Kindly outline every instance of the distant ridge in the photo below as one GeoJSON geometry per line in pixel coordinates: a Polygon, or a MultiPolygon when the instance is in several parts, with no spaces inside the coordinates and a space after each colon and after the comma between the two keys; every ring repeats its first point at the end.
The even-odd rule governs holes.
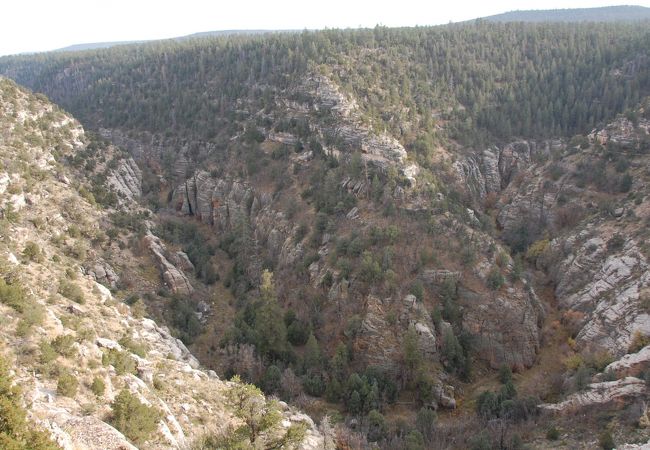
{"type": "Polygon", "coordinates": [[[545,10],[522,10],[512,11],[482,18],[482,20],[494,22],[628,22],[650,20],[650,8],[639,6],[621,5],[623,6],[614,6],[590,8],[563,9],[545,10]]]}
{"type": "MultiPolygon", "coordinates": [[[[640,6],[622,5],[605,7],[544,10],[518,10],[480,18],[482,20],[493,22],[532,22],[536,23],[545,22],[632,22],[650,20],[650,8],[640,6]]],[[[253,29],[251,30],[218,30],[203,32],[199,32],[183,36],[169,38],[169,40],[182,40],[217,36],[246,35],[253,35],[277,33],[294,33],[302,30],[285,30],[253,29]]],[[[149,40],[117,41],[76,44],[53,50],[55,52],[79,51],[108,48],[121,45],[140,44],[168,39],[153,39],[149,40]]]]}
{"type": "Polygon", "coordinates": [[[58,49],[52,50],[56,52],[73,51],[81,51],[86,50],[107,48],[120,45],[138,44],[148,42],[150,41],[140,40],[142,41],[126,41],[104,42],[88,43],[78,44],[72,45],[58,49]]]}
{"type": "MultiPolygon", "coordinates": [[[[243,35],[252,35],[272,33],[295,32],[298,30],[216,30],[214,31],[200,32],[178,37],[170,38],[170,40],[182,40],[207,37],[220,36],[243,35]]],[[[67,46],[53,51],[57,52],[78,51],[98,49],[108,48],[121,45],[140,44],[149,42],[153,42],[167,39],[154,39],[150,40],[119,41],[107,42],[102,42],[78,44],[67,46]]]]}

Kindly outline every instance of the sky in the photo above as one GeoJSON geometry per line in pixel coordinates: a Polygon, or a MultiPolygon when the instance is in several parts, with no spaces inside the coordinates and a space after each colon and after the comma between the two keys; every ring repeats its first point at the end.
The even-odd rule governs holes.
{"type": "MultiPolygon", "coordinates": [[[[596,7],[617,4],[615,0],[490,0],[475,1],[461,0],[318,0],[212,0],[6,0],[0,10],[0,55],[52,50],[75,44],[114,41],[162,39],[206,31],[240,29],[310,29],[372,27],[376,25],[398,26],[433,25],[466,20],[513,10],[596,7]]],[[[650,7],[650,0],[631,0],[627,3],[650,7]]]]}

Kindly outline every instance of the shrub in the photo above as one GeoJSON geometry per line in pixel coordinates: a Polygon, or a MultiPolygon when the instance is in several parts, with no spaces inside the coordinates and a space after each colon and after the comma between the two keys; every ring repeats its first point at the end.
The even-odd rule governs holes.
{"type": "Polygon", "coordinates": [[[19,387],[14,384],[9,374],[9,366],[4,359],[0,358],[0,447],[8,449],[53,450],[60,449],[57,445],[51,441],[49,434],[36,428],[33,423],[27,421],[26,417],[26,413],[21,404],[21,393],[19,387]]]}
{"type": "Polygon", "coordinates": [[[362,258],[360,270],[360,275],[364,281],[369,282],[373,282],[380,281],[382,276],[382,271],[378,261],[374,257],[371,252],[365,251],[362,258]]]}
{"type": "Polygon", "coordinates": [[[418,301],[422,302],[424,298],[424,287],[421,281],[417,280],[411,284],[410,289],[410,293],[415,296],[418,301]]]}
{"type": "Polygon", "coordinates": [[[512,372],[509,366],[504,364],[500,367],[499,372],[499,379],[501,383],[505,385],[505,384],[513,382],[512,381],[512,372]]]}
{"type": "Polygon", "coordinates": [[[76,351],[73,345],[75,341],[74,336],[70,334],[65,335],[61,335],[54,339],[51,343],[51,345],[55,352],[62,356],[67,357],[71,357],[75,355],[76,351]]]}
{"type": "Polygon", "coordinates": [[[69,397],[73,397],[76,395],[78,388],[78,382],[76,378],[72,375],[68,373],[63,373],[59,378],[57,385],[57,393],[64,396],[69,397]]]}
{"type": "Polygon", "coordinates": [[[573,203],[568,205],[561,207],[556,210],[555,217],[555,224],[559,229],[571,228],[575,227],[583,218],[585,214],[583,208],[579,205],[573,203]]]}
{"type": "Polygon", "coordinates": [[[487,277],[487,285],[490,289],[494,290],[498,290],[502,287],[505,282],[505,280],[499,269],[497,267],[493,267],[487,277]]]}
{"type": "Polygon", "coordinates": [[[590,368],[582,366],[576,371],[574,378],[574,387],[576,391],[580,391],[585,389],[587,387],[591,380],[592,373],[590,368]]]}
{"type": "Polygon", "coordinates": [[[499,412],[500,408],[499,400],[497,396],[494,392],[486,391],[481,393],[477,400],[476,405],[476,413],[480,416],[485,419],[490,419],[497,416],[499,412]]]}
{"type": "Polygon", "coordinates": [[[81,288],[76,284],[72,282],[65,279],[61,279],[59,284],[58,293],[67,298],[77,303],[81,304],[85,303],[85,299],[84,294],[81,288]]]}
{"type": "Polygon", "coordinates": [[[539,256],[543,254],[548,247],[550,243],[548,239],[541,239],[536,241],[530,246],[526,252],[526,258],[530,261],[535,261],[539,256]]]}
{"type": "Polygon", "coordinates": [[[633,178],[630,174],[626,173],[620,180],[618,184],[618,191],[622,193],[626,193],[629,192],[632,187],[633,182],[633,178]]]}
{"type": "Polygon", "coordinates": [[[153,386],[156,390],[161,391],[165,389],[165,383],[164,381],[161,377],[157,376],[153,378],[153,386]]]}
{"type": "Polygon", "coordinates": [[[91,384],[90,388],[93,393],[94,394],[99,397],[103,395],[105,391],[105,383],[102,377],[96,376],[93,380],[92,384],[91,384]]]}
{"type": "Polygon", "coordinates": [[[24,309],[21,320],[19,323],[17,333],[21,336],[26,336],[34,325],[42,325],[45,315],[45,309],[41,305],[34,303],[29,303],[24,309]]]}
{"type": "Polygon", "coordinates": [[[607,242],[607,247],[608,251],[612,252],[617,251],[622,249],[625,243],[625,239],[621,234],[617,233],[616,232],[607,242]]]}
{"type": "Polygon", "coordinates": [[[417,429],[428,442],[433,438],[435,429],[435,423],[437,419],[436,413],[433,409],[422,407],[418,412],[416,418],[416,427],[417,429]]]}
{"type": "Polygon", "coordinates": [[[86,201],[92,205],[96,205],[96,201],[94,196],[92,192],[89,191],[86,187],[82,186],[81,186],[78,191],[81,197],[85,199],[86,201]]]}
{"type": "Polygon", "coordinates": [[[126,352],[113,349],[110,349],[104,353],[102,357],[102,364],[105,366],[112,365],[115,369],[118,375],[129,373],[135,374],[137,371],[137,362],[126,352]]]}
{"type": "Polygon", "coordinates": [[[178,331],[180,339],[187,344],[191,344],[197,336],[201,333],[202,329],[201,324],[197,317],[193,306],[189,300],[178,296],[174,296],[170,304],[171,323],[178,331]]]}
{"type": "Polygon", "coordinates": [[[367,434],[369,441],[374,442],[381,440],[385,436],[387,431],[387,427],[385,419],[383,415],[376,410],[371,410],[367,416],[368,422],[368,434],[367,434]]]}
{"type": "Polygon", "coordinates": [[[497,265],[501,268],[505,268],[508,264],[509,260],[507,253],[500,251],[497,255],[495,261],[497,265]]]}
{"type": "Polygon", "coordinates": [[[610,432],[606,430],[600,434],[599,439],[599,446],[604,450],[610,450],[615,449],[616,445],[610,432]]]}
{"type": "Polygon", "coordinates": [[[241,420],[242,424],[232,436],[237,441],[222,448],[292,448],[304,439],[306,428],[302,425],[291,425],[280,437],[276,431],[280,431],[280,425],[282,421],[282,415],[275,401],[265,401],[261,391],[253,385],[242,383],[238,377],[234,377],[232,386],[227,393],[227,398],[235,416],[241,420]]]}
{"type": "Polygon", "coordinates": [[[281,387],[281,377],[282,375],[280,370],[277,365],[272,365],[268,367],[265,373],[261,384],[264,390],[267,394],[271,394],[275,393],[279,391],[281,387]]]}
{"type": "Polygon", "coordinates": [[[305,344],[308,340],[310,331],[308,326],[303,322],[299,320],[293,320],[287,328],[287,338],[290,343],[295,346],[301,346],[305,344]]]}
{"type": "Polygon", "coordinates": [[[303,380],[303,388],[307,394],[315,397],[319,397],[323,395],[325,391],[326,386],[324,381],[320,373],[315,375],[306,375],[303,380]]]}
{"type": "Polygon", "coordinates": [[[469,448],[472,450],[491,450],[493,447],[488,434],[484,429],[481,433],[474,436],[469,440],[469,448]]]}
{"type": "Polygon", "coordinates": [[[137,299],[131,306],[131,313],[134,318],[139,319],[143,318],[146,314],[146,306],[144,302],[140,299],[137,299]]]}
{"type": "Polygon", "coordinates": [[[416,430],[411,430],[406,436],[405,442],[406,444],[406,449],[411,450],[425,450],[425,445],[424,438],[420,432],[416,430]]]}
{"type": "Polygon", "coordinates": [[[42,364],[47,364],[55,360],[57,356],[56,352],[50,343],[46,341],[42,341],[39,346],[41,354],[39,359],[42,364]]]}
{"type": "Polygon", "coordinates": [[[593,369],[597,372],[602,372],[608,365],[614,361],[614,357],[606,350],[605,350],[595,352],[586,354],[585,359],[585,364],[593,369]]]}
{"type": "Polygon", "coordinates": [[[560,434],[557,428],[553,426],[547,430],[546,434],[546,438],[549,440],[558,440],[560,436],[560,434]]]}
{"type": "Polygon", "coordinates": [[[554,163],[550,165],[548,169],[548,173],[551,179],[555,181],[559,180],[566,172],[566,170],[563,166],[558,163],[554,163]]]}
{"type": "Polygon", "coordinates": [[[156,430],[161,414],[156,408],[147,406],[139,401],[129,390],[123,389],[115,399],[111,405],[112,411],[111,423],[114,427],[125,435],[128,439],[137,444],[140,444],[148,439],[151,434],[156,430]]]}
{"type": "Polygon", "coordinates": [[[42,256],[40,248],[35,242],[29,241],[26,244],[24,249],[22,253],[25,258],[29,261],[38,261],[42,260],[42,256]]]}
{"type": "Polygon", "coordinates": [[[564,364],[567,370],[571,370],[572,371],[576,370],[584,365],[583,357],[579,354],[574,354],[564,359],[564,364]]]}
{"type": "Polygon", "coordinates": [[[644,334],[637,330],[633,335],[632,340],[628,348],[628,353],[635,353],[639,351],[646,346],[650,344],[650,336],[644,334]]]}
{"type": "Polygon", "coordinates": [[[27,296],[21,285],[16,282],[10,284],[4,279],[0,278],[0,302],[9,306],[18,312],[23,312],[28,303],[27,296]]]}
{"type": "Polygon", "coordinates": [[[146,357],[148,350],[148,346],[144,343],[136,341],[129,335],[126,335],[120,339],[119,344],[133,353],[142,358],[146,357]]]}

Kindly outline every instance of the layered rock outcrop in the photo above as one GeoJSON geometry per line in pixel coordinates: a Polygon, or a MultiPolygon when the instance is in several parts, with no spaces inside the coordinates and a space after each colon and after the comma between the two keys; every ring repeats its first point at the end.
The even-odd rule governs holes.
{"type": "Polygon", "coordinates": [[[356,343],[359,350],[364,356],[370,366],[382,367],[390,372],[396,373],[402,350],[402,340],[409,327],[416,332],[419,349],[425,359],[432,361],[438,361],[438,348],[436,338],[436,331],[430,315],[422,303],[417,301],[415,296],[408,294],[402,300],[400,305],[389,299],[382,300],[373,295],[367,297],[366,311],[356,343]]]}
{"type": "Polygon", "coordinates": [[[628,377],[614,381],[608,382],[593,383],[587,386],[586,390],[570,395],[565,401],[554,404],[543,404],[539,405],[539,409],[557,412],[567,412],[571,413],[580,408],[609,404],[617,402],[621,403],[632,398],[644,396],[646,392],[646,386],[643,380],[633,377],[628,377]]]}
{"type": "Polygon", "coordinates": [[[119,282],[120,278],[110,264],[102,260],[100,260],[89,266],[86,268],[88,274],[94,278],[97,282],[111,288],[116,288],[119,282]]]}
{"type": "Polygon", "coordinates": [[[107,185],[115,191],[123,203],[128,204],[133,204],[139,199],[142,193],[142,189],[141,182],[142,174],[140,169],[133,159],[129,158],[119,160],[117,168],[111,171],[107,179],[107,185]]]}
{"type": "Polygon", "coordinates": [[[650,369],[650,346],[646,346],[637,352],[625,355],[618,360],[611,363],[606,367],[603,373],[614,373],[617,377],[631,376],[640,377],[646,370],[650,369]]]}
{"type": "MultiPolygon", "coordinates": [[[[220,233],[231,231],[245,232],[248,228],[252,234],[253,243],[267,253],[272,260],[277,261],[283,266],[290,265],[303,255],[302,244],[293,240],[297,225],[290,222],[283,212],[274,209],[272,196],[268,193],[255,190],[250,184],[239,179],[214,178],[205,171],[200,171],[183,183],[174,191],[173,200],[175,208],[183,214],[195,216],[205,223],[211,225],[220,233]]],[[[257,261],[251,260],[252,265],[257,261]]]]}
{"type": "MultiPolygon", "coordinates": [[[[407,163],[407,153],[403,146],[398,140],[386,133],[377,133],[361,121],[361,115],[358,105],[354,99],[342,93],[338,86],[326,76],[318,75],[313,75],[306,78],[298,91],[298,97],[309,100],[292,109],[297,114],[304,114],[310,111],[326,111],[333,115],[336,119],[334,126],[322,126],[314,123],[314,131],[324,136],[329,136],[330,140],[335,142],[336,151],[344,151],[348,153],[359,151],[364,161],[384,171],[391,167],[397,168],[411,184],[415,184],[418,171],[417,165],[407,163]]],[[[290,107],[295,103],[286,103],[290,107]]]]}
{"type": "Polygon", "coordinates": [[[502,292],[496,292],[491,295],[478,295],[468,290],[460,289],[460,302],[471,306],[464,308],[463,325],[475,338],[476,349],[479,355],[489,363],[495,369],[505,364],[518,370],[532,366],[535,361],[540,345],[541,334],[540,328],[544,315],[544,311],[533,289],[510,286],[502,292]]]}
{"type": "Polygon", "coordinates": [[[559,263],[556,273],[557,282],[556,295],[562,307],[581,314],[580,328],[576,340],[583,347],[592,347],[607,351],[613,356],[620,357],[626,353],[636,332],[650,336],[650,316],[641,303],[641,293],[650,288],[650,275],[647,262],[634,239],[627,239],[619,250],[612,250],[603,237],[608,235],[604,230],[591,227],[564,240],[558,239],[552,243],[560,252],[562,248],[571,248],[571,252],[559,263]]]}
{"type": "Polygon", "coordinates": [[[565,144],[558,140],[537,142],[520,140],[510,143],[501,148],[493,147],[480,152],[470,153],[454,162],[453,166],[463,186],[477,199],[484,200],[487,194],[493,193],[498,194],[509,185],[515,179],[516,175],[526,170],[538,159],[546,159],[552,151],[561,150],[565,144]]]}
{"type": "Polygon", "coordinates": [[[159,238],[149,231],[143,239],[145,244],[153,256],[160,271],[163,279],[165,283],[172,292],[184,295],[189,295],[195,290],[186,275],[168,260],[166,247],[159,238]]]}

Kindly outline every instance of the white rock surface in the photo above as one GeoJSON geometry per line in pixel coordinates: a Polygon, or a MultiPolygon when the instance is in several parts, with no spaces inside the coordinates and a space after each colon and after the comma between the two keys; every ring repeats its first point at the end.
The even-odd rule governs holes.
{"type": "Polygon", "coordinates": [[[126,204],[133,204],[141,195],[141,183],[142,173],[133,158],[128,158],[119,160],[117,169],[111,171],[107,179],[107,184],[118,193],[121,203],[126,204]]]}
{"type": "MultiPolygon", "coordinates": [[[[558,284],[555,292],[561,306],[567,309],[577,311],[585,315],[582,327],[576,338],[579,345],[583,347],[593,346],[609,351],[613,356],[620,357],[625,354],[636,332],[650,336],[650,316],[640,304],[640,292],[650,286],[650,267],[633,239],[628,239],[623,248],[615,253],[608,251],[606,241],[599,237],[584,240],[583,244],[579,244],[583,233],[567,239],[566,244],[577,248],[558,265],[558,284]]],[[[591,229],[590,232],[604,235],[603,231],[591,229]]],[[[555,241],[551,245],[561,245],[555,241]]]]}

